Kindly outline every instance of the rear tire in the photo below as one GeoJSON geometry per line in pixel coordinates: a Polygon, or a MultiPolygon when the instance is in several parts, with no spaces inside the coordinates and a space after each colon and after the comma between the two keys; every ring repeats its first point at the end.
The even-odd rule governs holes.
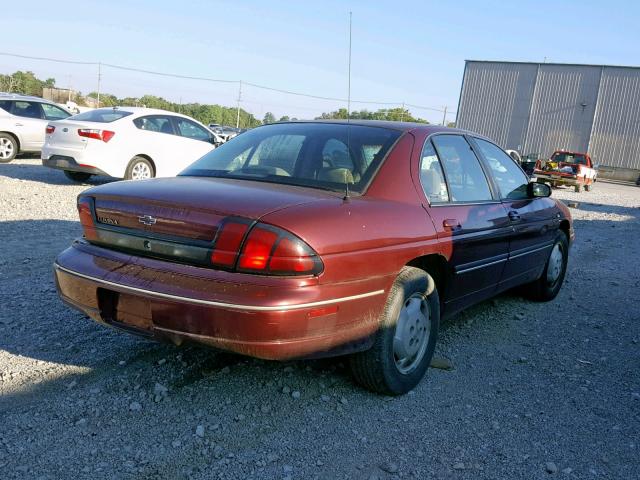
{"type": "Polygon", "coordinates": [[[67,178],[75,182],[78,182],[83,183],[87,181],[92,175],[93,174],[83,172],[79,172],[64,170],[64,173],[67,178]]]}
{"type": "Polygon", "coordinates": [[[364,387],[374,392],[389,395],[401,395],[413,389],[425,375],[433,356],[437,339],[440,315],[439,296],[433,280],[427,273],[420,269],[412,267],[404,267],[392,285],[381,317],[380,328],[376,334],[374,344],[371,349],[350,356],[350,366],[355,380],[364,387]]]}
{"type": "Polygon", "coordinates": [[[130,180],[140,180],[147,179],[155,177],[155,171],[153,165],[149,160],[144,157],[140,156],[135,156],[129,163],[126,170],[125,175],[125,179],[130,180]]]}
{"type": "Polygon", "coordinates": [[[544,302],[552,300],[557,296],[563,283],[566,274],[568,259],[568,254],[569,246],[567,238],[564,232],[559,231],[555,240],[550,254],[540,278],[522,287],[522,291],[526,297],[532,300],[544,302]]]}
{"type": "Polygon", "coordinates": [[[0,163],[8,163],[12,161],[18,153],[19,148],[17,140],[12,135],[5,133],[0,133],[0,163]]]}
{"type": "Polygon", "coordinates": [[[584,186],[584,190],[588,192],[592,191],[593,189],[594,184],[589,184],[584,186]]]}

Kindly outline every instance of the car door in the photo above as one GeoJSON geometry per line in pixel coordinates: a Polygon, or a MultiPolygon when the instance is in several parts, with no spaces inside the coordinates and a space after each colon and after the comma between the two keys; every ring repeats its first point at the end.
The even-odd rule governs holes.
{"type": "Polygon", "coordinates": [[[170,175],[176,175],[201,157],[215,148],[214,144],[213,135],[209,130],[195,122],[183,117],[172,116],[177,134],[176,147],[179,154],[173,159],[171,165],[167,167],[172,169],[170,175]]]}
{"type": "Polygon", "coordinates": [[[176,133],[171,115],[154,114],[139,117],[134,119],[133,123],[137,129],[130,143],[132,150],[125,155],[129,158],[135,155],[143,154],[149,156],[152,160],[155,166],[155,177],[163,177],[175,175],[171,166],[180,155],[180,140],[176,133]]]}
{"type": "Polygon", "coordinates": [[[12,102],[11,113],[16,117],[14,126],[21,139],[21,150],[34,151],[40,150],[44,143],[46,126],[48,122],[44,117],[40,102],[25,100],[15,100],[12,102]]]}
{"type": "Polygon", "coordinates": [[[504,151],[494,144],[484,139],[474,137],[473,140],[491,175],[506,211],[513,229],[509,244],[509,256],[498,290],[505,290],[519,284],[534,280],[540,275],[548,257],[560,224],[560,219],[553,200],[545,197],[529,198],[527,190],[528,178],[519,166],[504,151]]]}
{"type": "Polygon", "coordinates": [[[436,134],[426,140],[421,157],[420,172],[420,181],[428,203],[427,209],[436,229],[441,251],[450,261],[450,281],[445,293],[445,306],[449,314],[493,295],[496,289],[508,257],[508,244],[511,228],[506,212],[487,177],[487,173],[465,137],[458,134],[436,134]]]}

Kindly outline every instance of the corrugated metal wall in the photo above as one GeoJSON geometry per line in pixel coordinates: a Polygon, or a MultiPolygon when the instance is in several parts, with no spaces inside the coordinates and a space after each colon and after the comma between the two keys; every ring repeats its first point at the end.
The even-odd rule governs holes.
{"type": "Polygon", "coordinates": [[[538,67],[532,64],[485,63],[469,62],[466,65],[460,104],[456,121],[459,127],[471,130],[493,139],[501,145],[512,145],[512,149],[524,143],[532,96],[538,67]]]}
{"type": "Polygon", "coordinates": [[[640,68],[577,65],[467,61],[456,122],[458,126],[488,136],[505,148],[518,150],[524,154],[536,152],[548,157],[556,149],[566,149],[589,152],[596,163],[616,167],[640,169],[640,68]]]}
{"type": "Polygon", "coordinates": [[[579,67],[559,65],[540,65],[536,82],[529,124],[522,152],[536,152],[548,157],[556,150],[561,149],[584,152],[587,148],[597,100],[601,69],[597,67],[579,67]]]}
{"type": "Polygon", "coordinates": [[[610,166],[636,169],[640,170],[640,69],[612,67],[604,67],[600,90],[589,150],[595,160],[601,164],[610,166]]]}

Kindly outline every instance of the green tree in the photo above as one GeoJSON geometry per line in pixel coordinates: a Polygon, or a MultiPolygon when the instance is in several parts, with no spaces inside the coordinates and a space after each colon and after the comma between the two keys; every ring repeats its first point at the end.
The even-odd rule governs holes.
{"type": "Polygon", "coordinates": [[[285,116],[287,115],[283,116],[277,121],[282,122],[286,122],[290,121],[290,120],[289,116],[285,116]]]}
{"type": "MultiPolygon", "coordinates": [[[[392,109],[380,109],[374,112],[365,109],[360,111],[352,111],[348,118],[354,119],[373,120],[401,121],[423,123],[430,123],[426,120],[412,116],[409,110],[401,108],[394,108],[392,109]]],[[[347,119],[347,110],[343,108],[339,109],[339,110],[322,114],[322,115],[316,119],[347,119]]]]}
{"type": "Polygon", "coordinates": [[[263,120],[263,124],[268,124],[275,123],[276,121],[276,119],[273,113],[271,112],[267,112],[264,116],[263,120]]]}

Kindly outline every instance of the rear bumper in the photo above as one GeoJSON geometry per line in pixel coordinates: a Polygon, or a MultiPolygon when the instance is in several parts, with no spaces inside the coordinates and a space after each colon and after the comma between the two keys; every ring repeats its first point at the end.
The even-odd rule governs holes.
{"type": "Polygon", "coordinates": [[[100,175],[108,175],[108,174],[96,167],[79,163],[73,157],[61,155],[54,155],[56,154],[48,156],[48,158],[42,157],[42,164],[47,167],[62,170],[100,175]]]}
{"type": "Polygon", "coordinates": [[[225,272],[121,254],[78,241],[57,258],[54,269],[58,292],[65,302],[101,323],[160,340],[169,340],[177,344],[192,341],[254,357],[279,360],[295,358],[329,356],[363,350],[370,347],[386,297],[387,279],[383,277],[334,285],[320,285],[316,278],[275,278],[225,272]]]}

